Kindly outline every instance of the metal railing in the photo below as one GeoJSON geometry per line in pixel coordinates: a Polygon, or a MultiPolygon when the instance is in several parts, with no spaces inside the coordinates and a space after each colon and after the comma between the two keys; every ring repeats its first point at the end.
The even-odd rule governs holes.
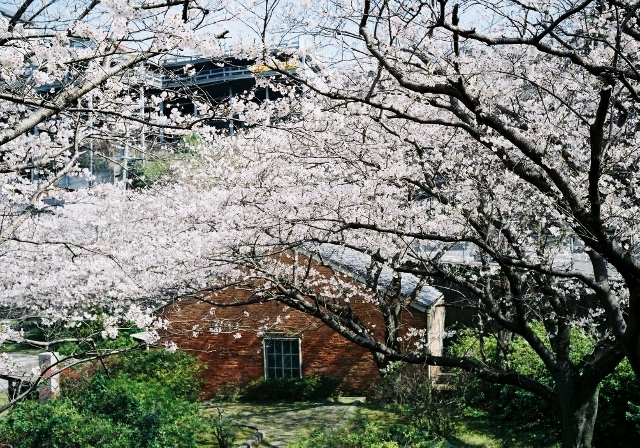
{"type": "MultiPolygon", "coordinates": [[[[194,75],[185,75],[167,74],[161,75],[148,72],[144,73],[143,77],[143,81],[153,87],[161,89],[170,88],[187,87],[197,85],[205,85],[223,83],[241,79],[250,79],[257,75],[246,67],[224,67],[200,71],[194,75]]],[[[258,76],[265,77],[270,77],[279,75],[278,71],[270,70],[268,71],[260,72],[258,76]]]]}

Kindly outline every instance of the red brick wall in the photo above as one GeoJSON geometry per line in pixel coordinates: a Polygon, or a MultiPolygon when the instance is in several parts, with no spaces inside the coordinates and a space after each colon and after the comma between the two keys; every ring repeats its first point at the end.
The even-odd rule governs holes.
{"type": "MultiPolygon", "coordinates": [[[[371,353],[342,337],[316,319],[274,301],[237,307],[214,307],[192,297],[164,307],[161,315],[170,321],[169,334],[164,335],[162,342],[174,341],[181,350],[193,351],[208,366],[204,374],[206,380],[204,398],[212,398],[216,391],[225,385],[246,384],[264,376],[263,337],[256,329],[267,326],[266,333],[283,332],[301,338],[302,375],[326,375],[342,381],[341,390],[352,393],[362,393],[378,380],[379,373],[371,353]],[[228,324],[227,328],[217,329],[221,322],[228,324]],[[195,324],[197,337],[193,333],[195,324]],[[275,325],[277,319],[282,321],[275,325]]],[[[363,298],[368,291],[360,285],[363,296],[354,298],[350,302],[354,312],[363,322],[375,324],[380,338],[384,327],[380,312],[363,298]]],[[[210,297],[214,302],[223,303],[246,300],[253,294],[251,290],[233,287],[229,287],[210,297]]],[[[404,325],[424,328],[427,320],[426,314],[407,307],[404,317],[404,325]]]]}

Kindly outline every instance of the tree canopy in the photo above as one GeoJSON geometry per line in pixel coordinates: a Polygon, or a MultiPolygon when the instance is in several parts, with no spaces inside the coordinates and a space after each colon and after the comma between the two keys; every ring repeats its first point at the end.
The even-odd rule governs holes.
{"type": "MultiPolygon", "coordinates": [[[[251,92],[230,102],[230,116],[248,128],[232,137],[208,138],[201,153],[174,169],[172,182],[134,195],[113,194],[124,219],[93,233],[99,252],[82,239],[73,240],[87,257],[125,255],[108,269],[126,273],[134,288],[114,289],[106,279],[97,287],[129,299],[185,293],[185,285],[212,288],[245,282],[259,289],[260,300],[277,300],[316,317],[352,341],[390,359],[462,368],[490,381],[520,386],[556,406],[563,422],[563,446],[590,446],[600,383],[626,356],[637,376],[640,371],[640,265],[636,233],[638,229],[638,6],[628,1],[537,2],[435,2],[385,1],[292,3],[267,1],[242,19],[258,28],[259,44],[246,49],[246,57],[259,58],[289,81],[270,85],[283,95],[275,101],[256,102],[251,92]],[[301,266],[280,265],[274,254],[303,247],[308,251],[318,244],[342,245],[371,255],[371,272],[388,267],[464,293],[447,305],[474,311],[483,337],[493,336],[505,352],[511,339],[521,337],[536,354],[554,380],[550,385],[510,369],[509,365],[456,356],[433,357],[419,347],[409,350],[398,341],[395,325],[407,302],[394,290],[373,287],[388,328],[382,341],[363,319],[349,311],[349,293],[334,279],[319,279],[301,266]],[[298,34],[304,35],[305,47],[300,49],[301,66],[293,72],[269,50],[273,43],[298,34]],[[592,345],[578,360],[571,354],[577,332],[592,345]],[[134,232],[117,230],[128,222],[136,222],[134,232]],[[320,283],[326,293],[316,294],[310,282],[320,283]]],[[[80,302],[88,296],[74,281],[102,277],[79,268],[64,288],[80,302]]],[[[42,222],[54,222],[72,233],[91,226],[68,226],[60,216],[45,215],[32,235],[43,231],[42,222]]],[[[2,261],[16,266],[11,288],[23,284],[14,248],[2,261]]],[[[6,234],[22,241],[23,236],[14,225],[6,234]]],[[[6,291],[5,296],[17,302],[22,295],[6,291]]],[[[113,303],[108,295],[95,295],[106,304],[113,303]]],[[[62,307],[52,290],[53,309],[62,307]]],[[[91,213],[79,212],[82,219],[95,220],[91,213]]],[[[34,285],[33,301],[43,300],[34,285]]],[[[78,261],[66,245],[65,256],[78,261]]]]}

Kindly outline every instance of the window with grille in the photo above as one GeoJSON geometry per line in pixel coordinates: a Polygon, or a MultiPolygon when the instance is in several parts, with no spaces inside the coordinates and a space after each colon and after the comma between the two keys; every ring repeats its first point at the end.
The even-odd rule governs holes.
{"type": "Polygon", "coordinates": [[[300,341],[296,338],[269,338],[263,340],[264,346],[265,368],[265,377],[269,379],[301,377],[300,341]]]}

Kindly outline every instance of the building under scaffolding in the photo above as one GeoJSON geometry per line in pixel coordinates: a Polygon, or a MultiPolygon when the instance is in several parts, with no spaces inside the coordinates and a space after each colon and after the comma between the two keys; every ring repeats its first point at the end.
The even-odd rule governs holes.
{"type": "MultiPolygon", "coordinates": [[[[161,97],[163,92],[171,92],[158,105],[160,112],[168,117],[174,109],[187,116],[198,117],[201,113],[196,105],[198,101],[212,106],[218,112],[202,119],[204,123],[215,128],[228,130],[231,135],[236,128],[244,125],[239,119],[228,111],[228,102],[236,95],[252,91],[252,101],[261,102],[278,99],[282,95],[266,86],[258,88],[257,79],[264,78],[277,82],[283,78],[283,74],[265,65],[258,65],[255,61],[228,55],[222,58],[212,59],[196,55],[165,57],[151,61],[133,71],[129,77],[132,81],[132,91],[137,91],[141,101],[140,116],[151,113],[147,99],[153,96],[161,97]]],[[[67,189],[86,188],[92,184],[125,180],[131,167],[130,162],[143,161],[149,156],[149,147],[178,145],[178,137],[161,132],[157,134],[142,133],[138,141],[108,148],[94,148],[91,142],[81,163],[90,173],[91,177],[67,175],[56,182],[57,186],[67,189]]],[[[294,73],[303,62],[294,57],[298,47],[297,43],[273,51],[287,72],[294,73]]],[[[38,90],[44,92],[62,88],[62,83],[40,86],[38,90]]],[[[32,173],[32,180],[38,180],[32,173]]]]}

